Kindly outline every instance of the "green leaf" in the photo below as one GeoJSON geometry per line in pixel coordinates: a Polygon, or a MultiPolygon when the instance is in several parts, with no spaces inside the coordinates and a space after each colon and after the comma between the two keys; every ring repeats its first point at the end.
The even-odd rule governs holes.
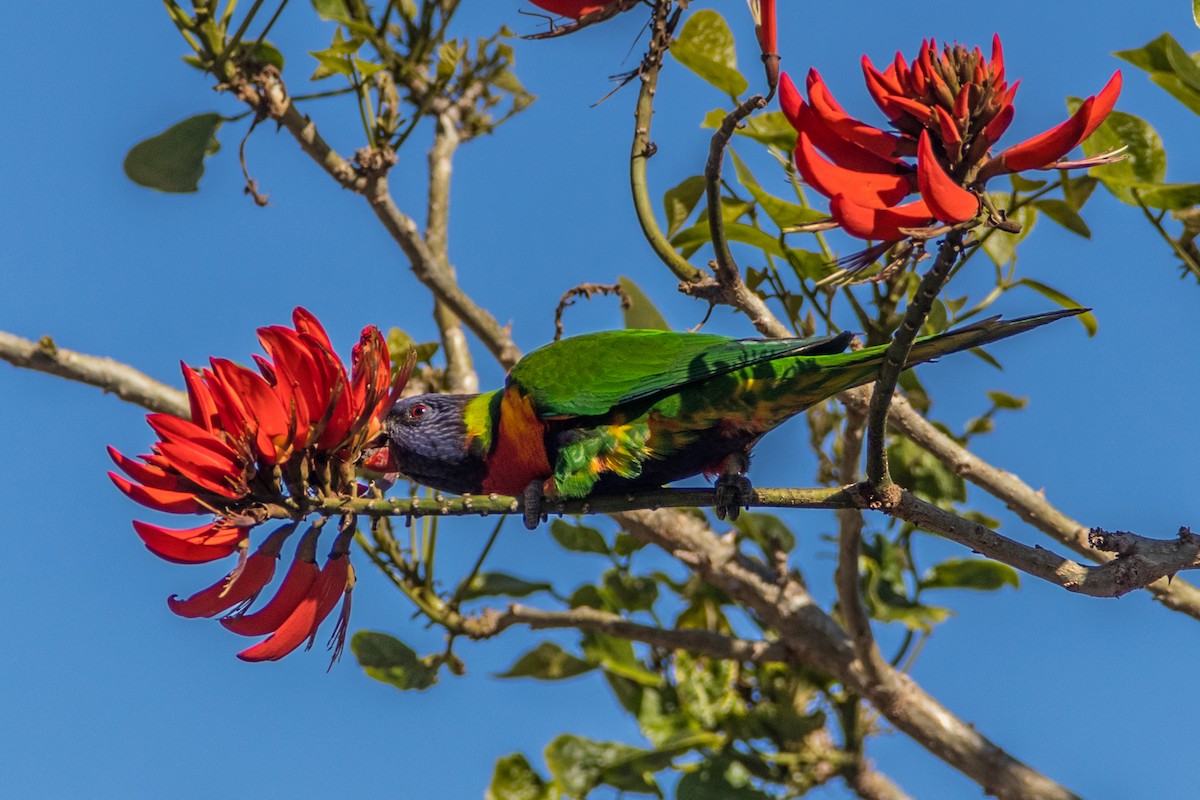
{"type": "Polygon", "coordinates": [[[749,192],[762,209],[780,228],[784,228],[803,224],[822,218],[823,214],[776,197],[763,190],[749,169],[736,152],[730,149],[730,153],[738,180],[749,192]]]}
{"type": "MultiPolygon", "coordinates": [[[[776,148],[789,156],[795,150],[797,133],[781,112],[773,111],[753,115],[733,130],[735,135],[743,136],[768,146],[776,148]]],[[[700,127],[715,130],[720,128],[729,112],[724,109],[716,108],[707,112],[700,127]]]]}
{"type": "Polygon", "coordinates": [[[625,276],[618,276],[618,283],[625,292],[631,303],[630,307],[623,310],[624,327],[628,329],[651,329],[668,331],[672,329],[648,297],[633,280],[625,276]]]}
{"type": "Polygon", "coordinates": [[[601,665],[608,671],[646,687],[657,688],[662,684],[661,675],[647,669],[636,656],[632,644],[629,640],[594,632],[584,633],[582,642],[584,655],[589,662],[601,665]]]}
{"type": "Polygon", "coordinates": [[[545,749],[545,759],[556,782],[568,797],[583,798],[592,790],[603,783],[608,783],[623,791],[647,794],[658,793],[652,775],[629,775],[609,776],[605,773],[610,767],[637,754],[647,752],[625,744],[592,740],[571,734],[564,734],[553,740],[545,749]],[[605,778],[619,777],[620,783],[611,782],[605,778]]]}
{"type": "Polygon", "coordinates": [[[706,9],[695,12],[689,17],[678,37],[670,45],[670,52],[680,63],[717,88],[735,97],[748,90],[748,82],[738,69],[734,37],[722,16],[714,10],[706,9]]]}
{"type": "Polygon", "coordinates": [[[1048,218],[1070,231],[1085,238],[1091,238],[1091,233],[1089,227],[1083,219],[1067,201],[1058,199],[1044,199],[1033,202],[1035,206],[1048,218]]]}
{"type": "Polygon", "coordinates": [[[1029,402],[1027,398],[1013,396],[1001,391],[995,390],[986,392],[993,405],[999,408],[1009,410],[1019,410],[1025,408],[1029,402]]]}
{"type": "Polygon", "coordinates": [[[761,549],[765,553],[773,552],[777,548],[789,553],[795,546],[795,536],[778,516],[766,513],[743,511],[733,524],[736,529],[761,549]]]}
{"type": "Polygon", "coordinates": [[[277,47],[268,41],[263,41],[257,43],[252,52],[252,59],[259,64],[270,65],[282,70],[284,67],[284,57],[277,47]]]}
{"type": "Polygon", "coordinates": [[[1086,174],[1073,176],[1066,170],[1059,170],[1064,198],[1071,208],[1076,211],[1081,210],[1092,194],[1099,181],[1094,177],[1086,174]]]}
{"type": "Polygon", "coordinates": [[[1017,571],[1010,566],[986,559],[950,559],[935,566],[924,575],[920,582],[921,589],[948,588],[958,588],[982,591],[995,591],[1007,585],[1019,587],[1020,579],[1017,571]]]}
{"type": "MultiPolygon", "coordinates": [[[[1064,309],[1083,308],[1081,304],[1059,291],[1040,282],[1027,278],[1021,278],[1016,285],[1023,285],[1041,294],[1064,309]]],[[[1094,335],[1098,328],[1098,323],[1093,313],[1088,312],[1075,317],[1085,328],[1089,337],[1094,335]]]]}
{"type": "Polygon", "coordinates": [[[1200,28],[1200,0],[1193,0],[1192,6],[1193,8],[1193,18],[1196,25],[1200,28]]]}
{"type": "Polygon", "coordinates": [[[162,133],[141,142],[131,148],[124,160],[124,172],[134,182],[145,187],[171,193],[187,193],[196,191],[204,170],[204,159],[219,149],[216,134],[223,121],[221,115],[210,112],[190,117],[172,126],[162,133]]]}
{"type": "Polygon", "coordinates": [[[904,437],[896,437],[888,448],[888,459],[893,479],[922,499],[944,509],[949,509],[956,503],[966,500],[966,488],[964,480],[925,450],[904,437]]]}
{"type": "Polygon", "coordinates": [[[414,651],[401,641],[387,634],[370,631],[360,631],[351,638],[351,650],[368,676],[402,690],[424,690],[437,682],[437,670],[429,667],[414,651]]]}
{"type": "Polygon", "coordinates": [[[703,762],[694,770],[687,773],[677,782],[675,800],[771,800],[772,796],[753,787],[745,769],[736,763],[723,758],[719,758],[703,762]]]}
{"type": "Polygon", "coordinates": [[[664,194],[664,208],[668,224],[667,237],[673,236],[683,225],[694,210],[701,197],[705,194],[705,180],[702,176],[697,175],[685,179],[664,194]]]}
{"type": "Polygon", "coordinates": [[[1148,207],[1166,210],[1176,210],[1187,209],[1200,204],[1200,183],[1126,183],[1121,181],[1105,180],[1105,186],[1123,200],[1127,195],[1134,203],[1138,199],[1148,207]]]}
{"type": "Polygon", "coordinates": [[[522,753],[514,753],[496,760],[492,780],[485,794],[485,800],[557,800],[560,796],[557,788],[547,783],[532,767],[522,753]]]}
{"type": "MultiPolygon", "coordinates": [[[[725,232],[728,240],[746,244],[778,257],[783,257],[783,251],[778,240],[758,229],[743,223],[726,223],[725,232]]],[[[671,239],[671,244],[684,252],[693,251],[710,242],[710,233],[707,218],[680,232],[671,239]]]]}
{"type": "MultiPolygon", "coordinates": [[[[1085,154],[1092,156],[1122,147],[1127,147],[1127,158],[1121,161],[1092,168],[1089,173],[1100,180],[1115,197],[1131,205],[1138,205],[1129,187],[1141,184],[1161,184],[1166,174],[1166,153],[1160,137],[1150,124],[1134,115],[1114,110],[1089,138],[1082,144],[1085,154]]],[[[1077,98],[1068,98],[1068,104],[1073,113],[1082,102],[1077,98]]]]}
{"type": "Polygon", "coordinates": [[[1180,78],[1173,73],[1163,72],[1155,72],[1150,74],[1151,81],[1162,88],[1195,114],[1200,115],[1200,95],[1185,86],[1180,78]]]}
{"type": "Polygon", "coordinates": [[[1186,86],[1196,92],[1200,92],[1200,68],[1192,58],[1174,38],[1168,36],[1165,44],[1166,56],[1172,70],[1186,86]]]}
{"type": "Polygon", "coordinates": [[[789,264],[800,280],[818,281],[828,276],[838,269],[837,265],[822,253],[812,251],[790,248],[786,248],[785,255],[789,264]]]}
{"type": "Polygon", "coordinates": [[[571,551],[587,553],[608,554],[609,550],[603,537],[598,530],[581,524],[573,524],[561,519],[554,519],[551,524],[551,533],[554,539],[564,548],[571,551]]]}
{"type": "Polygon", "coordinates": [[[1009,178],[1015,192],[1032,192],[1042,188],[1047,185],[1048,181],[1037,179],[1030,179],[1023,176],[1018,173],[1011,173],[1009,178]]]}
{"type": "Polygon", "coordinates": [[[503,572],[486,572],[476,574],[464,588],[460,588],[458,595],[463,601],[492,596],[524,597],[537,592],[552,591],[552,584],[544,582],[531,582],[503,572]]]}
{"type": "Polygon", "coordinates": [[[633,576],[621,570],[611,569],[606,572],[603,578],[603,585],[620,608],[631,611],[651,610],[658,597],[658,587],[656,582],[649,578],[640,576],[633,576]]]}
{"type": "Polygon", "coordinates": [[[560,680],[577,676],[596,669],[597,665],[584,660],[567,652],[555,643],[543,642],[534,649],[524,654],[506,671],[495,675],[499,678],[533,677],[540,680],[560,680]]]}

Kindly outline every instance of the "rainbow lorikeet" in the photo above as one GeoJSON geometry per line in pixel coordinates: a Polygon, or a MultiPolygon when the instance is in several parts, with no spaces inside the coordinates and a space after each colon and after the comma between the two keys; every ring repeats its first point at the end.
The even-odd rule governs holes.
{"type": "MultiPolygon", "coordinates": [[[[844,353],[852,334],[803,339],[735,339],[717,335],[649,330],[624,330],[585,334],[549,344],[526,355],[511,370],[503,388],[478,395],[426,394],[398,400],[385,422],[392,466],[412,479],[436,489],[463,494],[495,493],[525,497],[526,524],[536,526],[542,495],[570,498],[656,487],[702,473],[717,477],[717,514],[734,516],[751,498],[747,472],[751,450],[760,437],[794,415],[839,392],[874,380],[883,360],[886,344],[844,353]]],[[[1004,321],[994,318],[915,342],[906,367],[1011,336],[1084,310],[1075,309],[1004,321]]]]}

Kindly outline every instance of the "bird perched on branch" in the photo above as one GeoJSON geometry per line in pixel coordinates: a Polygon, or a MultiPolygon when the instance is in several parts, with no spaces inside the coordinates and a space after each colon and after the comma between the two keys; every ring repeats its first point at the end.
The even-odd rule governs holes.
{"type": "MultiPolygon", "coordinates": [[[[716,478],[718,516],[734,518],[753,497],[747,473],[751,449],[764,434],[798,413],[839,392],[874,380],[883,362],[887,344],[844,353],[852,335],[799,339],[735,339],[717,335],[645,330],[624,330],[587,334],[558,341],[529,353],[513,367],[502,389],[480,394],[425,394],[399,400],[386,418],[385,429],[390,455],[388,468],[434,489],[463,494],[494,493],[524,497],[526,524],[532,528],[539,522],[542,496],[571,498],[657,487],[702,473],[716,478]]],[[[1086,310],[1074,309],[1004,321],[998,317],[915,341],[905,367],[1002,339],[1086,310]]]]}

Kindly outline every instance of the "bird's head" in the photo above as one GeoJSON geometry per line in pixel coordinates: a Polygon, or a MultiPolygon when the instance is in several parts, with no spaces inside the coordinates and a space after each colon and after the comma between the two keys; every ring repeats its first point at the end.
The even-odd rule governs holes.
{"type": "Polygon", "coordinates": [[[386,417],[384,425],[392,460],[398,469],[413,480],[436,489],[460,493],[478,492],[485,466],[478,456],[469,452],[464,408],[475,395],[423,394],[399,400],[386,417]]]}

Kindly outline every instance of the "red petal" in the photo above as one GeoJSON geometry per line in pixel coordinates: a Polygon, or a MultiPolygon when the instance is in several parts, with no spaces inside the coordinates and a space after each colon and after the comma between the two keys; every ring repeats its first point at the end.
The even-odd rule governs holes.
{"type": "Polygon", "coordinates": [[[533,4],[549,12],[573,19],[578,19],[583,16],[605,9],[613,0],[530,0],[533,4]]]}
{"type": "Polygon", "coordinates": [[[133,525],[138,535],[152,552],[163,559],[177,563],[203,563],[223,558],[234,553],[247,534],[248,529],[218,525],[214,523],[191,529],[177,530],[168,529],[135,520],[133,525]]]}
{"type": "Polygon", "coordinates": [[[181,367],[188,395],[192,422],[211,432],[216,431],[218,417],[216,405],[210,392],[197,371],[181,362],[181,367]]]}
{"type": "Polygon", "coordinates": [[[775,0],[760,0],[760,8],[761,18],[759,28],[759,37],[761,52],[765,55],[773,55],[778,53],[777,44],[777,30],[775,0]]]}
{"type": "Polygon", "coordinates": [[[895,80],[880,72],[873,65],[865,54],[861,62],[868,91],[872,98],[884,113],[890,116],[891,108],[884,104],[883,100],[886,96],[903,94],[903,90],[895,80]]]}
{"type": "Polygon", "coordinates": [[[205,510],[198,502],[193,493],[175,491],[140,485],[132,482],[113,472],[108,472],[109,476],[119,490],[136,502],[151,509],[171,513],[201,513],[205,510]]]}
{"type": "Polygon", "coordinates": [[[297,558],[291,565],[275,595],[259,610],[251,614],[223,618],[220,622],[227,629],[237,634],[247,636],[256,636],[265,635],[274,631],[287,620],[307,594],[313,582],[320,571],[316,563],[297,558]]]}
{"type": "Polygon", "coordinates": [[[995,84],[1003,83],[1004,77],[1004,63],[1002,47],[1000,38],[998,34],[994,34],[993,39],[991,57],[989,65],[989,73],[992,77],[995,84]]]}
{"type": "Polygon", "coordinates": [[[114,463],[135,481],[151,488],[177,491],[179,484],[179,476],[160,467],[141,463],[125,456],[110,445],[107,450],[114,463]]]}
{"type": "MultiPolygon", "coordinates": [[[[961,148],[963,141],[955,119],[942,106],[935,106],[934,109],[945,151],[948,157],[953,157],[957,155],[961,148]]],[[[921,136],[925,137],[926,131],[922,131],[921,136]]]]}
{"type": "Polygon", "coordinates": [[[844,168],[862,172],[897,173],[907,170],[907,166],[899,158],[883,158],[844,139],[825,124],[803,100],[789,77],[785,73],[780,80],[780,98],[781,108],[791,124],[798,131],[802,130],[808,134],[814,145],[836,164],[844,168]]]}
{"type": "Polygon", "coordinates": [[[162,455],[169,459],[175,469],[187,479],[203,490],[231,499],[240,498],[248,492],[241,468],[236,465],[230,465],[226,468],[208,461],[206,451],[181,444],[162,442],[158,446],[162,455]]]}
{"type": "Polygon", "coordinates": [[[249,556],[241,567],[211,586],[185,599],[179,599],[173,595],[167,601],[172,613],[188,618],[212,617],[242,603],[252,600],[272,578],[277,560],[276,556],[256,553],[249,556]]]}
{"type": "MultiPolygon", "coordinates": [[[[1014,106],[1008,101],[986,125],[983,134],[989,146],[1000,139],[1011,123],[1015,113],[1014,106]]],[[[1014,84],[1013,92],[1019,84],[1014,84]]]]}
{"type": "Polygon", "coordinates": [[[900,228],[915,228],[927,226],[934,218],[924,200],[916,200],[907,204],[890,208],[871,208],[857,204],[842,196],[836,196],[831,201],[830,207],[832,215],[845,232],[858,238],[891,241],[903,239],[908,236],[900,228]]]}
{"type": "Polygon", "coordinates": [[[1118,69],[1096,97],[1096,101],[1092,108],[1088,118],[1088,123],[1080,140],[1081,142],[1093,133],[1103,122],[1114,108],[1122,87],[1122,73],[1118,69]]]}
{"type": "Polygon", "coordinates": [[[298,306],[293,310],[293,322],[296,332],[303,334],[307,334],[316,338],[327,352],[333,353],[334,349],[325,330],[314,315],[302,307],[298,306]]]}
{"type": "Polygon", "coordinates": [[[810,70],[808,83],[809,103],[817,117],[841,137],[849,142],[887,159],[893,159],[901,154],[900,146],[901,138],[868,125],[847,115],[830,93],[816,70],[810,70]]]}
{"type": "Polygon", "coordinates": [[[971,219],[978,213],[980,200],[975,194],[960,186],[945,172],[934,154],[930,135],[928,131],[922,131],[918,145],[918,159],[917,176],[921,195],[934,217],[942,221],[956,223],[971,219]]]}
{"type": "Polygon", "coordinates": [[[252,662],[280,659],[290,653],[306,640],[311,640],[320,625],[333,609],[340,597],[346,592],[350,575],[349,558],[344,556],[330,558],[310,587],[308,592],[294,610],[269,638],[239,653],[237,658],[252,662]]]}
{"type": "Polygon", "coordinates": [[[1045,132],[1004,150],[1000,156],[1008,172],[1017,172],[1028,169],[1053,167],[1053,162],[1065,155],[1098,127],[1112,110],[1120,91],[1122,80],[1119,69],[1098,95],[1088,98],[1067,121],[1045,132]]]}
{"type": "Polygon", "coordinates": [[[174,442],[191,444],[210,453],[215,457],[231,462],[240,462],[239,454],[234,448],[193,422],[168,414],[154,413],[147,415],[147,422],[164,442],[174,442]]]}
{"type": "Polygon", "coordinates": [[[839,193],[860,204],[875,207],[892,206],[913,191],[913,187],[909,178],[891,173],[859,172],[843,168],[824,159],[816,152],[806,132],[801,131],[798,136],[795,160],[800,176],[819,193],[831,198],[839,193]]]}

